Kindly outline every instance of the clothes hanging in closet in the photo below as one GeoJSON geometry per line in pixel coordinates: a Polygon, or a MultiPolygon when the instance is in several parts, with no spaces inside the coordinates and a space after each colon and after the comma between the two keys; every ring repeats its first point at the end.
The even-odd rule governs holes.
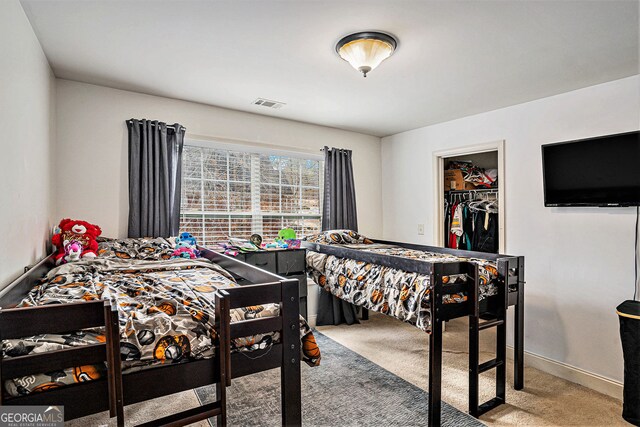
{"type": "Polygon", "coordinates": [[[461,249],[472,250],[472,239],[474,226],[473,225],[473,215],[470,208],[464,203],[463,212],[463,233],[459,247],[461,249]]]}
{"type": "Polygon", "coordinates": [[[450,218],[449,239],[448,241],[449,243],[448,247],[455,249],[459,248],[458,247],[458,236],[454,232],[454,223],[457,228],[457,226],[455,217],[455,213],[458,205],[456,201],[451,207],[450,218]]]}
{"type": "Polygon", "coordinates": [[[448,200],[445,200],[444,209],[445,226],[444,229],[444,237],[443,241],[445,242],[445,247],[448,247],[449,241],[450,228],[451,218],[451,214],[450,207],[451,205],[448,200]]]}
{"type": "Polygon", "coordinates": [[[484,252],[497,253],[499,248],[498,231],[498,214],[494,212],[484,210],[481,206],[470,202],[474,200],[462,200],[464,201],[447,200],[445,203],[445,246],[449,248],[484,252]]]}
{"type": "Polygon", "coordinates": [[[474,223],[474,229],[472,246],[472,250],[476,251],[496,253],[498,252],[498,216],[496,213],[492,213],[481,211],[477,211],[474,223]]]}

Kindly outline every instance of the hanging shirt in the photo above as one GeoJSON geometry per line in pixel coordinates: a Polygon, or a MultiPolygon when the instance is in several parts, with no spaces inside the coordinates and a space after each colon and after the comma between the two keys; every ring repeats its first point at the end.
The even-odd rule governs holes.
{"type": "Polygon", "coordinates": [[[472,248],[473,224],[473,220],[471,211],[469,207],[465,204],[463,211],[463,222],[464,238],[465,250],[471,250],[472,248]]]}
{"type": "Polygon", "coordinates": [[[445,247],[449,247],[450,222],[450,214],[451,210],[449,208],[449,203],[446,199],[445,202],[445,217],[444,238],[444,243],[445,247]]]}
{"type": "Polygon", "coordinates": [[[473,239],[476,241],[476,247],[473,249],[481,252],[498,253],[498,215],[494,213],[486,213],[485,211],[481,223],[476,225],[476,231],[477,239],[473,239]],[[488,224],[485,229],[484,224],[488,224]]]}
{"type": "MultiPolygon", "coordinates": [[[[449,248],[457,249],[457,237],[453,232],[452,234],[451,229],[449,229],[449,248]]],[[[455,211],[458,205],[458,203],[454,203],[451,208],[451,218],[453,218],[455,211]]],[[[452,220],[452,224],[453,223],[453,219],[452,220]]]]}
{"type": "Polygon", "coordinates": [[[458,203],[454,211],[451,226],[451,233],[452,233],[459,237],[463,235],[463,205],[458,203]]]}
{"type": "Polygon", "coordinates": [[[473,216],[473,227],[472,246],[472,250],[477,251],[479,246],[479,239],[481,236],[481,231],[484,227],[485,213],[484,211],[474,211],[473,216]]]}

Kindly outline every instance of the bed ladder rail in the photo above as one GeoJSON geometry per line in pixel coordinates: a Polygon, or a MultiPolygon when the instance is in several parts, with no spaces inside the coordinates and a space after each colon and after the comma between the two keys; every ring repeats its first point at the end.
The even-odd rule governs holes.
{"type": "MultiPolygon", "coordinates": [[[[472,312],[469,318],[469,413],[476,418],[504,403],[505,403],[506,375],[506,323],[507,301],[507,283],[498,283],[497,305],[495,313],[495,318],[481,322],[479,310],[478,289],[477,285],[471,295],[472,312]],[[494,359],[479,363],[480,349],[480,332],[489,329],[496,328],[496,354],[494,359]],[[495,368],[495,375],[496,395],[491,399],[479,405],[479,378],[480,374],[495,368]]],[[[478,277],[478,271],[475,276],[478,277]]]]}

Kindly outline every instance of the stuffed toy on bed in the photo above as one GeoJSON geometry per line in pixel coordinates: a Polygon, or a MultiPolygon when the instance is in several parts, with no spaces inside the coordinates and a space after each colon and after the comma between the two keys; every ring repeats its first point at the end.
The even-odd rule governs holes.
{"type": "Polygon", "coordinates": [[[175,238],[176,247],[172,255],[171,259],[177,258],[181,258],[194,259],[199,257],[199,252],[197,249],[197,243],[195,238],[190,233],[184,232],[175,238]]]}
{"type": "Polygon", "coordinates": [[[81,243],[75,240],[73,240],[65,244],[65,255],[62,259],[61,263],[65,263],[79,261],[81,257],[83,251],[83,247],[81,243]]]}
{"type": "MultiPolygon", "coordinates": [[[[88,259],[97,257],[98,244],[96,239],[101,233],[101,227],[84,221],[68,219],[62,220],[58,226],[58,232],[52,236],[52,242],[57,250],[55,257],[56,264],[59,265],[65,261],[65,257],[69,255],[66,251],[66,246],[74,241],[80,245],[80,255],[79,259],[88,259]]],[[[75,246],[74,251],[79,250],[75,246]]]]}

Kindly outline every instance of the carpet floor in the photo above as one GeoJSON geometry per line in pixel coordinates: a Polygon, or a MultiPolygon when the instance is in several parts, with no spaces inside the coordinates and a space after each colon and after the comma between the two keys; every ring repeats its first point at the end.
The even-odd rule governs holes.
{"type": "MultiPolygon", "coordinates": [[[[125,407],[125,426],[133,426],[179,412],[194,407],[200,406],[200,402],[193,389],[183,392],[131,405],[125,407]]],[[[116,426],[115,418],[110,419],[108,411],[99,413],[65,422],[65,427],[87,427],[116,426]]],[[[207,420],[190,425],[200,427],[211,427],[207,420]]]]}
{"type": "MultiPolygon", "coordinates": [[[[384,368],[374,370],[392,373],[393,385],[382,384],[387,405],[360,402],[361,395],[355,396],[351,392],[360,392],[368,388],[347,386],[338,400],[336,410],[325,417],[326,425],[342,424],[338,414],[349,415],[348,408],[353,408],[352,416],[378,414],[387,406],[392,394],[404,390],[402,395],[407,396],[407,389],[411,399],[397,405],[409,405],[424,411],[426,407],[426,394],[418,389],[426,390],[428,386],[428,336],[416,328],[385,316],[372,313],[369,320],[358,325],[325,326],[317,329],[336,342],[367,359],[359,359],[367,364],[384,368]]],[[[480,420],[488,426],[629,426],[621,417],[621,401],[532,368],[525,368],[525,390],[513,391],[513,367],[510,361],[508,363],[507,403],[481,417],[480,420]]],[[[442,398],[452,406],[466,413],[468,396],[468,345],[467,345],[467,319],[459,319],[449,322],[443,340],[443,389],[442,398]]],[[[126,407],[127,425],[133,425],[199,405],[199,398],[192,390],[126,407]]],[[[318,340],[324,355],[321,367],[312,369],[302,366],[303,379],[312,374],[318,376],[327,389],[316,389],[311,402],[322,407],[334,400],[331,379],[336,377],[331,372],[338,367],[342,372],[346,362],[341,359],[344,356],[332,356],[331,342],[318,333],[318,340]]],[[[275,390],[266,394],[272,397],[244,419],[252,420],[269,412],[272,422],[277,426],[279,419],[279,373],[276,370],[258,375],[273,376],[267,384],[254,384],[261,387],[273,388],[275,390]]],[[[71,421],[67,424],[73,427],[115,425],[106,412],[71,421]]],[[[481,360],[490,359],[495,343],[492,331],[482,332],[481,360]]],[[[481,400],[490,398],[494,385],[490,372],[481,376],[481,400]]],[[[239,392],[241,387],[238,379],[230,389],[230,414],[239,406],[233,393],[239,392]]],[[[351,422],[360,425],[386,425],[378,416],[371,422],[351,422]]],[[[249,376],[242,389],[251,390],[253,380],[249,376]]],[[[421,421],[414,423],[403,421],[405,426],[426,424],[421,421]]],[[[363,396],[367,399],[373,397],[377,403],[377,393],[363,396]]],[[[195,424],[200,427],[210,425],[205,421],[195,424]]],[[[207,399],[207,393],[201,393],[202,398],[207,399]]],[[[307,412],[307,399],[303,401],[307,412]]],[[[306,423],[308,414],[303,415],[306,423]]]]}
{"type": "MultiPolygon", "coordinates": [[[[413,426],[426,425],[427,415],[427,392],[408,382],[320,333],[316,333],[316,338],[322,353],[322,364],[314,369],[303,364],[301,372],[302,390],[303,425],[311,427],[339,426],[413,426]]],[[[228,392],[228,426],[262,427],[281,425],[280,372],[275,369],[233,380],[228,392]]],[[[128,406],[125,413],[126,425],[133,425],[213,401],[215,397],[215,387],[208,386],[162,398],[128,406]]],[[[465,413],[443,402],[442,409],[442,425],[450,427],[481,427],[482,423],[465,413]]],[[[115,425],[115,419],[108,419],[108,412],[98,414],[71,421],[70,426],[90,426],[115,425]]],[[[209,425],[204,421],[195,425],[203,427],[209,425]]],[[[216,426],[213,418],[211,425],[216,426]]]]}
{"type": "MultiPolygon", "coordinates": [[[[427,415],[427,392],[404,380],[318,332],[315,337],[322,352],[322,364],[316,368],[302,367],[302,418],[304,426],[413,426],[426,425],[427,415]]],[[[280,370],[272,370],[233,380],[228,392],[228,425],[233,426],[265,427],[281,425],[280,394],[280,370]]],[[[443,402],[442,426],[476,427],[484,425],[469,415],[443,402]]],[[[215,399],[215,387],[204,387],[195,391],[204,404],[215,399]]]]}
{"type": "MultiPolygon", "coordinates": [[[[630,426],[621,417],[622,405],[620,401],[587,388],[551,375],[534,368],[525,368],[525,389],[519,392],[513,389],[513,364],[509,361],[507,369],[507,403],[482,416],[481,421],[490,426],[520,425],[535,426],[630,426]]],[[[423,389],[428,389],[428,335],[414,327],[383,315],[372,313],[369,320],[357,325],[322,326],[317,328],[322,333],[409,382],[423,389]]],[[[468,402],[468,321],[464,318],[448,322],[443,341],[443,368],[442,399],[466,413],[468,402]]],[[[495,345],[495,331],[484,331],[481,336],[481,361],[493,358],[495,345]]],[[[493,370],[481,375],[481,401],[488,400],[494,391],[493,370]]]]}

